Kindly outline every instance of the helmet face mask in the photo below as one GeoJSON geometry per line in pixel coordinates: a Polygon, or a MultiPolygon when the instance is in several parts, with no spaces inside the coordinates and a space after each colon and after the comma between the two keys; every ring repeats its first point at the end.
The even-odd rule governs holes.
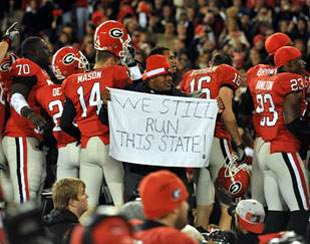
{"type": "Polygon", "coordinates": [[[110,20],[104,22],[96,28],[96,30],[94,36],[94,48],[97,50],[102,51],[106,51],[110,52],[119,58],[123,58],[126,54],[128,52],[128,48],[131,44],[131,39],[126,29],[123,24],[117,21],[110,20]]]}
{"type": "Polygon", "coordinates": [[[71,75],[77,73],[81,73],[89,70],[89,64],[86,58],[81,51],[73,47],[68,46],[60,49],[53,55],[52,64],[52,69],[55,76],[58,80],[62,80],[71,75]]]}
{"type": "Polygon", "coordinates": [[[232,197],[235,198],[243,196],[246,192],[248,188],[250,181],[250,176],[247,170],[247,165],[245,164],[238,164],[236,160],[236,157],[234,157],[227,163],[229,164],[224,164],[220,169],[216,181],[219,187],[225,192],[232,197]]]}

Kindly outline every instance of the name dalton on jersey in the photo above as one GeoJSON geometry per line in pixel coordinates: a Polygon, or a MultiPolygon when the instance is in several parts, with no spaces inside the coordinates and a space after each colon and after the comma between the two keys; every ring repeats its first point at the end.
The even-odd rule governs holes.
{"type": "Polygon", "coordinates": [[[79,75],[78,78],[77,83],[82,83],[82,82],[94,79],[97,79],[102,77],[102,71],[95,71],[91,72],[84,74],[79,75]]]}
{"type": "Polygon", "coordinates": [[[272,90],[272,89],[274,82],[272,81],[265,81],[259,80],[256,85],[255,89],[260,90],[272,90]]]}

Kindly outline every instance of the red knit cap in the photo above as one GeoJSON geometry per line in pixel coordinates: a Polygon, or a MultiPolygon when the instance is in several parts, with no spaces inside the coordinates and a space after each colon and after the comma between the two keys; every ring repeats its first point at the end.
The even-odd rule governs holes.
{"type": "Polygon", "coordinates": [[[164,216],[175,209],[179,207],[182,202],[187,199],[188,193],[184,184],[175,174],[170,172],[166,170],[162,170],[150,174],[143,178],[139,186],[139,190],[142,201],[144,212],[145,217],[149,219],[157,219],[164,216]]]}
{"type": "MultiPolygon", "coordinates": [[[[123,219],[119,217],[116,216],[112,217],[108,217],[104,219],[91,229],[91,233],[92,243],[97,244],[132,244],[134,240],[132,229],[131,229],[129,224],[123,219]]],[[[83,241],[85,233],[85,227],[79,226],[79,225],[74,228],[71,239],[70,244],[80,244],[84,243],[83,241]]]]}
{"type": "Polygon", "coordinates": [[[169,62],[165,56],[155,54],[157,55],[152,55],[147,58],[146,63],[146,69],[144,77],[144,79],[148,79],[159,75],[168,74],[170,69],[170,65],[169,62]]]}
{"type": "Polygon", "coordinates": [[[265,47],[266,51],[270,54],[274,54],[278,49],[284,46],[286,46],[290,44],[291,43],[291,39],[285,34],[283,33],[277,32],[268,37],[267,38],[265,42],[265,47]]]}
{"type": "Polygon", "coordinates": [[[276,67],[280,67],[284,65],[288,62],[290,61],[301,57],[301,53],[297,48],[289,46],[284,46],[277,50],[274,56],[274,62],[276,66],[276,67]]]}

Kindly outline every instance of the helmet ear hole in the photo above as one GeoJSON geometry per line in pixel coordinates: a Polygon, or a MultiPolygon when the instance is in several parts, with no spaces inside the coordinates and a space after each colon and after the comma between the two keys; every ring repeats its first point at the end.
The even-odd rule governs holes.
{"type": "Polygon", "coordinates": [[[58,80],[62,80],[71,75],[77,73],[81,73],[87,71],[87,66],[89,66],[88,62],[85,56],[76,48],[70,46],[66,46],[66,47],[61,48],[53,55],[52,62],[52,69],[55,76],[58,80]]]}

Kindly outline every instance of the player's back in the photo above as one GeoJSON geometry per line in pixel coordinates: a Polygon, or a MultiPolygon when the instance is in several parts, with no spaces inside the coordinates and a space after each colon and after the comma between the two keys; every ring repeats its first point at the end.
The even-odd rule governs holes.
{"type": "Polygon", "coordinates": [[[208,68],[190,70],[185,74],[183,79],[182,79],[180,87],[182,91],[186,92],[186,94],[191,95],[197,95],[202,98],[214,99],[218,96],[219,90],[222,85],[220,80],[223,80],[223,69],[229,65],[222,66],[224,65],[218,65],[220,66],[206,67],[208,68]]]}
{"type": "Polygon", "coordinates": [[[60,118],[62,114],[63,110],[63,106],[65,98],[62,92],[62,88],[60,84],[49,84],[39,88],[36,94],[36,100],[40,105],[48,114],[52,118],[54,123],[53,132],[54,137],[57,141],[58,147],[61,147],[66,145],[69,143],[76,141],[77,140],[60,129],[60,118]]]}
{"type": "Polygon", "coordinates": [[[63,90],[65,97],[71,100],[76,110],[76,122],[81,132],[81,148],[85,147],[89,138],[98,135],[105,144],[109,144],[109,131],[108,127],[100,122],[98,115],[100,109],[102,105],[101,95],[106,88],[106,87],[123,88],[127,85],[128,77],[127,69],[125,67],[116,65],[98,69],[86,73],[76,74],[69,77],[64,81],[63,90]]]}
{"type": "MultiPolygon", "coordinates": [[[[257,101],[254,94],[256,85],[257,80],[258,81],[257,77],[270,76],[276,74],[277,70],[278,69],[274,66],[269,65],[265,64],[257,64],[249,69],[246,74],[246,82],[251,94],[254,107],[256,108],[257,106],[257,101]]],[[[256,134],[257,137],[260,137],[258,125],[259,125],[259,117],[254,110],[253,117],[253,124],[256,134]]]]}
{"type": "Polygon", "coordinates": [[[258,130],[264,141],[271,142],[271,152],[296,152],[299,150],[300,142],[295,136],[288,131],[284,123],[284,102],[287,95],[294,92],[299,92],[303,90],[304,82],[303,77],[297,74],[284,72],[286,73],[280,73],[273,76],[265,76],[257,77],[253,99],[256,99],[257,104],[255,112],[258,114],[259,118],[258,130]]]}
{"type": "MultiPolygon", "coordinates": [[[[9,88],[13,82],[20,82],[24,84],[31,89],[26,99],[29,105],[35,112],[40,113],[40,107],[36,104],[35,97],[37,90],[41,87],[51,83],[49,75],[40,66],[28,59],[22,58],[18,58],[12,65],[10,73],[10,78],[8,86],[9,88]]],[[[10,111],[10,116],[7,122],[5,129],[5,135],[15,137],[23,136],[36,137],[40,138],[41,136],[34,131],[34,128],[30,121],[25,118],[21,116],[11,106],[10,111]]]]}
{"type": "MultiPolygon", "coordinates": [[[[201,98],[211,99],[215,99],[219,94],[220,88],[225,86],[230,88],[234,91],[240,86],[241,82],[240,73],[236,69],[229,65],[223,64],[207,68],[188,71],[181,82],[180,89],[189,95],[193,95],[197,96],[201,98]]],[[[223,124],[219,119],[216,124],[215,136],[221,138],[225,138],[230,139],[230,136],[223,124]]]]}

